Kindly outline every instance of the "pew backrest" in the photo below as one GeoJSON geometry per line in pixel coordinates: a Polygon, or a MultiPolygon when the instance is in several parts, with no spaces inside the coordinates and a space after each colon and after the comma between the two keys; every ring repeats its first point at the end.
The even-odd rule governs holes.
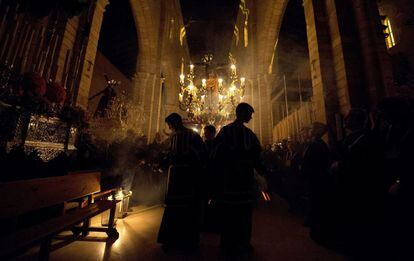
{"type": "Polygon", "coordinates": [[[63,202],[80,198],[99,192],[101,190],[100,183],[100,172],[90,172],[71,175],[53,177],[18,181],[0,184],[0,218],[5,219],[15,217],[29,212],[35,210],[48,207],[59,204],[63,202]]]}

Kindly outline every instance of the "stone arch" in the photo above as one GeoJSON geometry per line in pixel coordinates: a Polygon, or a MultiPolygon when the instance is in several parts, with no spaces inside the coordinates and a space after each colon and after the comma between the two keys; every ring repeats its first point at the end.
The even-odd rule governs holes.
{"type": "Polygon", "coordinates": [[[98,45],[98,51],[104,54],[123,74],[129,78],[133,77],[136,71],[139,49],[136,25],[134,21],[133,10],[132,10],[128,0],[111,0],[109,5],[106,8],[102,22],[98,45]]]}
{"type": "Polygon", "coordinates": [[[157,21],[159,17],[155,17],[149,10],[154,10],[151,5],[159,4],[159,1],[137,0],[131,0],[130,2],[131,8],[133,11],[136,26],[138,39],[138,43],[140,47],[138,55],[137,66],[137,72],[142,72],[155,73],[157,68],[156,64],[157,50],[158,30],[157,21]]]}
{"type": "Polygon", "coordinates": [[[98,103],[102,96],[102,92],[107,84],[106,74],[109,78],[122,82],[117,88],[119,93],[127,93],[127,99],[134,90],[132,79],[135,75],[139,48],[136,32],[136,27],[134,22],[133,13],[128,0],[110,0],[105,8],[99,28],[99,34],[96,39],[97,44],[95,49],[96,53],[88,96],[88,109],[93,115],[97,111],[98,103]]]}
{"type": "Polygon", "coordinates": [[[163,120],[163,112],[171,111],[176,109],[175,104],[167,104],[167,106],[163,106],[163,94],[162,96],[163,85],[170,83],[165,90],[168,94],[168,97],[172,96],[177,97],[176,91],[173,87],[173,79],[179,75],[180,66],[182,54],[185,53],[186,45],[180,44],[178,36],[179,28],[183,27],[183,23],[179,6],[179,0],[164,1],[160,0],[130,0],[130,4],[133,11],[137,31],[138,43],[140,47],[138,55],[134,92],[134,103],[140,107],[145,115],[148,115],[147,122],[143,123],[143,131],[151,142],[155,132],[160,131],[163,120]],[[177,27],[174,34],[174,40],[170,39],[168,29],[171,23],[169,17],[174,17],[175,21],[173,26],[177,27]]]}
{"type": "Polygon", "coordinates": [[[258,28],[265,28],[265,30],[258,30],[258,38],[257,55],[258,59],[257,68],[258,69],[257,73],[266,73],[267,69],[271,62],[275,49],[276,41],[277,41],[285,10],[289,0],[264,0],[267,2],[259,7],[256,14],[257,18],[258,28]],[[262,14],[264,15],[257,15],[262,14]]]}

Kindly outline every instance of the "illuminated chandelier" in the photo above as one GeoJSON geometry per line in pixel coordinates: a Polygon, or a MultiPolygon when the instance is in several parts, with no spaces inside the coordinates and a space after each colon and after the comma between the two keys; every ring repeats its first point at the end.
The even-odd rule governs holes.
{"type": "Polygon", "coordinates": [[[205,55],[202,63],[189,65],[189,73],[184,76],[183,68],[180,77],[180,84],[179,103],[180,109],[187,112],[188,119],[193,123],[204,125],[210,124],[218,126],[226,123],[234,117],[237,104],[241,102],[243,98],[245,90],[245,77],[238,78],[235,60],[230,57],[230,66],[226,65],[222,71],[218,72],[219,67],[211,68],[213,55],[205,55]],[[200,79],[199,74],[207,76],[200,79]],[[201,69],[205,69],[203,73],[199,73],[201,69]]]}

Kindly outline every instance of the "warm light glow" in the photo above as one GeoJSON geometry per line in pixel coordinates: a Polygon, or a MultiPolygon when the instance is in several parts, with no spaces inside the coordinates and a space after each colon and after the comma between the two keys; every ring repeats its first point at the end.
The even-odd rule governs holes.
{"type": "Polygon", "coordinates": [[[194,83],[190,83],[190,85],[188,85],[188,90],[190,94],[195,94],[196,93],[196,89],[194,85],[192,84],[194,83]]]}
{"type": "Polygon", "coordinates": [[[197,128],[193,127],[192,126],[192,130],[198,133],[199,131],[197,128]]]}
{"type": "Polygon", "coordinates": [[[385,32],[388,36],[387,38],[386,36],[386,41],[387,47],[388,49],[394,47],[396,44],[393,31],[391,24],[391,23],[388,17],[387,17],[384,22],[384,24],[387,28],[386,27],[385,32]]]}
{"type": "MultiPolygon", "coordinates": [[[[223,78],[217,77],[217,73],[213,67],[213,74],[208,73],[209,78],[197,78],[205,73],[200,70],[195,70],[196,65],[189,64],[189,72],[182,72],[179,76],[180,91],[179,96],[179,103],[180,109],[187,112],[189,120],[202,125],[211,124],[223,124],[229,121],[234,114],[235,107],[240,101],[244,93],[244,88],[245,78],[237,75],[236,60],[229,54],[229,67],[232,69],[223,74],[219,73],[223,78]]],[[[213,57],[208,57],[202,60],[205,63],[210,62],[213,57]]]]}
{"type": "Polygon", "coordinates": [[[268,193],[267,193],[263,191],[261,192],[263,197],[265,201],[271,201],[271,199],[268,193]]]}

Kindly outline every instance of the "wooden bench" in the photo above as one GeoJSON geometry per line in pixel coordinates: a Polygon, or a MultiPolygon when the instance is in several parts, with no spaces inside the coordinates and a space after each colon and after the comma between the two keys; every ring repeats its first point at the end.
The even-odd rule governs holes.
{"type": "Polygon", "coordinates": [[[101,192],[99,172],[83,173],[64,176],[19,181],[0,184],[0,220],[3,221],[1,226],[12,227],[9,232],[0,234],[0,259],[7,258],[15,255],[20,250],[31,246],[35,244],[40,244],[39,260],[47,260],[49,255],[52,239],[62,231],[71,230],[76,237],[80,234],[87,236],[89,231],[95,231],[106,232],[109,237],[116,240],[119,235],[114,225],[116,206],[117,201],[107,199],[111,194],[115,200],[115,190],[110,190],[101,192]],[[61,210],[58,214],[36,223],[27,225],[27,218],[37,211],[52,209],[57,207],[61,210]],[[90,218],[110,209],[109,223],[107,227],[90,227],[90,218]],[[87,204],[79,204],[78,208],[67,211],[63,211],[64,207],[68,202],[87,198],[87,204]],[[26,222],[21,222],[25,219],[26,222]]]}

